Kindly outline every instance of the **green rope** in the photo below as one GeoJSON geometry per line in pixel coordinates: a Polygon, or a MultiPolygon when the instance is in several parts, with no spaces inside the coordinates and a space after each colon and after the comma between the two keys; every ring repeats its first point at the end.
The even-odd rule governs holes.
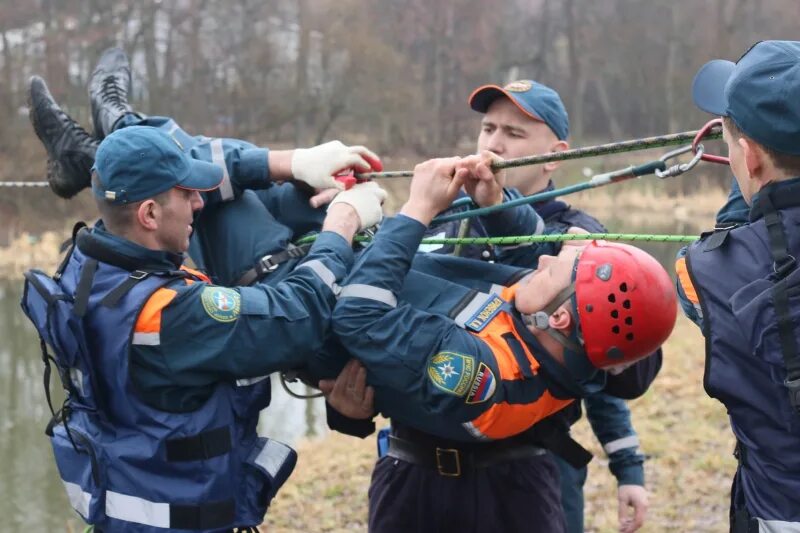
{"type": "MultiPolygon", "coordinates": [[[[493,170],[545,163],[550,162],[584,158],[670,146],[692,143],[699,130],[671,134],[623,141],[531,156],[506,160],[498,164],[492,164],[493,170]]],[[[391,172],[379,172],[356,174],[356,178],[363,179],[408,177],[413,176],[413,171],[395,171],[391,172]]],[[[713,140],[722,138],[721,129],[714,129],[702,140],[713,140]]]]}
{"type": "MultiPolygon", "coordinates": [[[[699,239],[698,235],[633,234],[618,233],[591,233],[587,234],[562,234],[485,237],[443,238],[427,238],[422,240],[421,244],[465,245],[476,244],[509,245],[527,243],[539,243],[590,240],[627,241],[664,242],[691,243],[699,239]]],[[[315,234],[299,239],[295,244],[300,245],[310,243],[317,239],[315,234]]],[[[356,236],[355,241],[360,242],[370,242],[372,238],[364,236],[356,236]]]]}

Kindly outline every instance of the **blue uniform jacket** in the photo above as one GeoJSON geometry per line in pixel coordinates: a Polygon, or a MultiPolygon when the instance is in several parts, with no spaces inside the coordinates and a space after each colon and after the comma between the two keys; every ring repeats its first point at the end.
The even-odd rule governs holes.
{"type": "MultiPolygon", "coordinates": [[[[222,288],[208,283],[177,281],[156,292],[146,306],[152,319],[138,323],[150,334],[143,343],[134,343],[131,349],[132,378],[145,398],[155,407],[170,411],[189,411],[203,403],[219,380],[256,379],[275,371],[287,370],[300,366],[312,354],[321,348],[330,330],[330,318],[335,302],[334,285],[342,280],[352,264],[353,256],[350,245],[338,234],[323,231],[298,267],[280,281],[269,286],[261,282],[249,287],[222,288]]],[[[155,268],[175,269],[179,260],[174,254],[150,250],[106,232],[101,226],[92,230],[91,236],[124,255],[151,262],[155,268]]]]}
{"type": "MultiPolygon", "coordinates": [[[[584,398],[586,413],[593,431],[609,457],[609,468],[620,484],[644,485],[644,455],[640,453],[638,437],[632,425],[630,410],[624,400],[600,392],[584,398]]],[[[582,211],[574,209],[567,203],[554,199],[529,206],[523,206],[471,220],[472,236],[491,236],[564,233],[570,226],[577,226],[593,233],[602,233],[608,231],[599,221],[582,211]],[[544,227],[539,223],[543,219],[544,227]]],[[[500,263],[535,269],[540,255],[559,253],[562,243],[549,243],[544,245],[503,247],[497,249],[475,245],[466,245],[461,251],[461,256],[496,260],[500,263]]],[[[581,402],[576,402],[555,416],[568,425],[575,423],[581,416],[581,402]]],[[[447,230],[446,237],[456,237],[460,228],[457,221],[429,229],[426,236],[433,236],[447,230]]],[[[515,189],[508,189],[506,193],[506,200],[523,196],[515,189]]],[[[452,245],[434,250],[437,253],[453,253],[452,245]]],[[[555,190],[552,180],[542,192],[555,190]]]]}
{"type": "MultiPolygon", "coordinates": [[[[368,381],[376,390],[376,408],[394,420],[442,437],[466,441],[478,439],[470,423],[495,405],[535,403],[542,399],[551,407],[558,401],[545,399],[558,394],[563,405],[567,404],[570,397],[561,386],[569,387],[566,372],[539,346],[533,355],[544,370],[530,376],[523,370],[524,380],[508,382],[503,380],[492,348],[475,334],[459,326],[455,319],[440,313],[433,313],[397,300],[426,227],[412,219],[401,215],[385,222],[371,246],[363,252],[342,289],[333,317],[333,331],[353,355],[364,362],[368,370],[368,381]]],[[[428,285],[430,294],[439,293],[428,285]]]]}

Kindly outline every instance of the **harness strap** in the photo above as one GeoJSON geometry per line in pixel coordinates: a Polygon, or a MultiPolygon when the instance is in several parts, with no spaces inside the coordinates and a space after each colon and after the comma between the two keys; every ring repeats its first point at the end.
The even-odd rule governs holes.
{"type": "Polygon", "coordinates": [[[798,268],[796,260],[789,252],[780,212],[776,209],[771,196],[768,192],[763,198],[764,217],[768,235],[770,251],[774,262],[773,266],[776,280],[773,286],[772,292],[782,353],[787,374],[784,384],[787,388],[791,405],[800,414],[800,356],[794,334],[794,326],[790,313],[787,277],[798,268]]]}
{"type": "Polygon", "coordinates": [[[74,250],[78,233],[82,230],[88,228],[84,221],[79,221],[73,226],[72,235],[69,243],[69,247],[62,261],[57,268],[55,273],[52,278],[57,281],[60,279],[69,261],[74,250]]]}
{"type": "Polygon", "coordinates": [[[230,431],[226,425],[222,427],[211,430],[189,437],[170,439],[166,441],[166,457],[168,462],[180,462],[205,460],[228,453],[232,450],[230,431]]]}
{"type": "Polygon", "coordinates": [[[254,267],[244,272],[237,282],[238,286],[248,286],[274,271],[282,264],[290,260],[304,257],[311,248],[311,244],[306,244],[299,246],[290,245],[286,250],[273,254],[269,254],[264,256],[257,261],[254,267]]]}
{"type": "Polygon", "coordinates": [[[87,310],[89,297],[94,276],[98,266],[98,260],[91,258],[86,260],[81,271],[81,275],[77,286],[75,292],[73,312],[79,319],[84,317],[87,310]]]}

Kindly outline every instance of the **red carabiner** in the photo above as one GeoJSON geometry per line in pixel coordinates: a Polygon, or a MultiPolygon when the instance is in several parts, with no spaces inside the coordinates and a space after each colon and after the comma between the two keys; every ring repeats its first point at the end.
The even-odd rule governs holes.
{"type": "MultiPolygon", "coordinates": [[[[692,152],[696,154],[697,152],[697,147],[701,140],[713,129],[718,126],[722,127],[722,118],[717,118],[711,120],[702,127],[698,132],[692,142],[692,152]]],[[[701,160],[720,164],[729,165],[731,160],[727,157],[709,154],[705,151],[701,156],[701,160]]]]}

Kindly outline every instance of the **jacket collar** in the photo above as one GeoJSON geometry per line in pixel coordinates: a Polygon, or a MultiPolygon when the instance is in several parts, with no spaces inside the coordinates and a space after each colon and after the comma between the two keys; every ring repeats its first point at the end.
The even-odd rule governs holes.
{"type": "Polygon", "coordinates": [[[800,177],[796,177],[791,179],[768,184],[755,194],[752,199],[752,204],[750,212],[750,221],[753,222],[763,217],[768,208],[769,199],[776,210],[794,207],[800,207],[800,177]]]}
{"type": "Polygon", "coordinates": [[[110,264],[127,270],[168,271],[179,269],[185,260],[183,255],[165,251],[149,249],[131,241],[107,231],[101,220],[91,230],[81,231],[78,235],[76,241],[77,248],[84,254],[101,262],[110,264]]]}
{"type": "MultiPolygon", "coordinates": [[[[570,205],[562,201],[554,199],[533,203],[533,207],[540,217],[546,221],[556,218],[559,214],[569,209],[570,205]]],[[[553,181],[551,179],[545,188],[535,194],[553,191],[555,188],[553,181]]]]}

